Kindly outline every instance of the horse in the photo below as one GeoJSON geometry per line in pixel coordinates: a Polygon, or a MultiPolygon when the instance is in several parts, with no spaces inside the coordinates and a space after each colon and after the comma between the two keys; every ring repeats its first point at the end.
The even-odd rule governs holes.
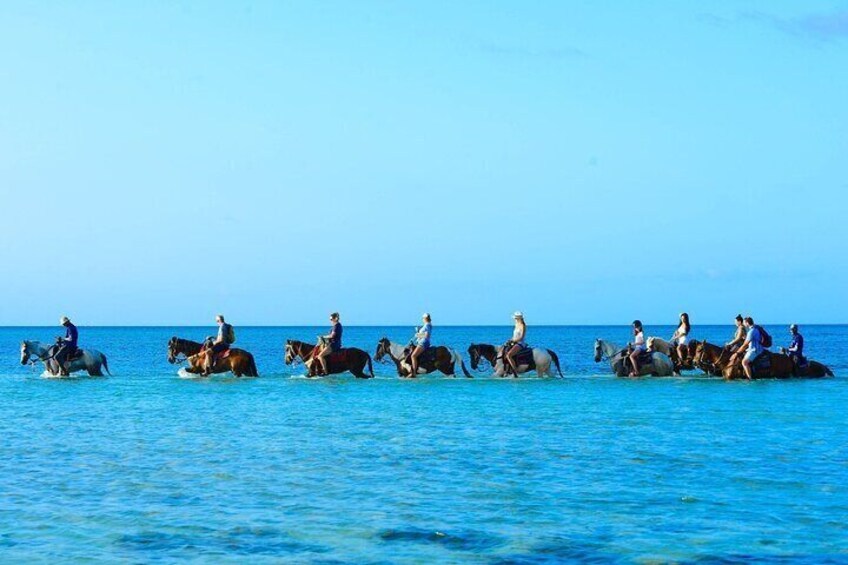
{"type": "MultiPolygon", "coordinates": [[[[594,359],[596,364],[605,358],[609,360],[612,371],[617,376],[622,377],[630,375],[629,348],[619,348],[615,344],[596,338],[594,349],[594,359]]],[[[656,376],[672,376],[675,368],[668,356],[659,352],[646,352],[650,359],[639,363],[639,376],[651,375],[656,376]]]]}
{"type": "MultiPolygon", "coordinates": [[[[466,378],[473,378],[467,369],[461,356],[454,349],[443,346],[436,346],[428,349],[419,357],[418,370],[418,375],[430,373],[438,370],[449,377],[456,377],[456,368],[458,364],[466,378]]],[[[412,346],[406,347],[391,341],[384,336],[378,343],[374,358],[377,362],[388,356],[394,362],[399,376],[403,378],[414,378],[418,376],[412,374],[412,367],[409,358],[412,346]]]]}
{"type": "Polygon", "coordinates": [[[723,368],[727,359],[729,359],[729,355],[721,362],[724,353],[726,348],[711,344],[706,341],[702,341],[697,344],[692,360],[693,365],[701,370],[706,374],[713,376],[723,376],[723,368]]]}
{"type": "MultiPolygon", "coordinates": [[[[349,371],[357,378],[365,379],[374,377],[372,359],[368,353],[358,348],[344,348],[339,351],[331,353],[326,359],[328,374],[336,374],[349,371]],[[367,365],[368,373],[363,372],[367,365]]],[[[316,377],[319,363],[314,357],[317,351],[317,346],[297,340],[287,340],[285,346],[285,365],[291,365],[298,358],[302,360],[308,369],[308,377],[316,377]]]]}
{"type": "MultiPolygon", "coordinates": [[[[46,370],[50,375],[59,376],[61,372],[59,367],[53,356],[58,348],[58,345],[46,346],[38,341],[22,341],[20,349],[21,355],[21,365],[34,364],[40,361],[44,364],[46,370]]],[[[68,365],[68,374],[83,370],[87,371],[90,376],[104,376],[101,368],[106,370],[111,377],[106,356],[97,350],[78,349],[68,365]]]]}
{"type": "MultiPolygon", "coordinates": [[[[538,377],[557,377],[552,368],[555,366],[560,378],[563,378],[558,356],[551,350],[547,349],[533,348],[530,356],[522,357],[521,352],[517,358],[518,375],[535,370],[538,377]]],[[[496,377],[508,377],[507,367],[503,358],[503,346],[497,347],[492,344],[471,344],[468,349],[472,370],[477,370],[483,360],[487,361],[491,366],[496,377]]]]}
{"type": "MultiPolygon", "coordinates": [[[[803,378],[820,378],[828,376],[834,376],[830,368],[819,362],[807,359],[805,364],[800,365],[793,356],[793,361],[795,364],[795,376],[803,378]]],[[[782,354],[788,354],[788,349],[781,347],[780,350],[782,354]]]]}
{"type": "MultiPolygon", "coordinates": [[[[168,363],[175,364],[185,361],[190,365],[185,369],[188,373],[203,375],[206,356],[204,344],[174,336],[168,341],[168,363]],[[184,355],[183,359],[179,359],[179,355],[184,355]]],[[[216,374],[231,372],[237,377],[259,377],[253,355],[241,349],[231,348],[216,356],[210,373],[216,374]]]]}
{"type": "Polygon", "coordinates": [[[693,370],[695,367],[692,361],[698,344],[697,340],[690,340],[686,347],[687,354],[685,359],[681,359],[679,354],[678,345],[658,337],[649,337],[646,342],[646,347],[649,352],[657,351],[664,354],[670,358],[675,368],[675,373],[679,375],[681,370],[693,370]]]}
{"type": "MultiPolygon", "coordinates": [[[[766,350],[754,359],[753,366],[753,379],[769,378],[784,379],[796,376],[795,371],[795,364],[789,356],[766,350]]],[[[728,349],[724,349],[717,363],[721,368],[724,378],[728,380],[742,379],[746,378],[742,364],[742,355],[737,355],[735,361],[731,362],[733,358],[731,353],[728,349]]]]}

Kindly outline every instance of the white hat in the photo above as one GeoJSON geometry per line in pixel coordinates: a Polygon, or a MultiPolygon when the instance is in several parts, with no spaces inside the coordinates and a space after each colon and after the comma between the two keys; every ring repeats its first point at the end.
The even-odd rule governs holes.
{"type": "Polygon", "coordinates": [[[515,318],[519,318],[523,319],[523,314],[521,311],[517,311],[515,312],[514,312],[513,316],[514,320],[515,318]]]}
{"type": "Polygon", "coordinates": [[[63,325],[71,321],[69,319],[67,316],[61,316],[60,319],[60,325],[63,325]]]}
{"type": "Polygon", "coordinates": [[[429,313],[426,312],[422,314],[422,318],[429,318],[431,317],[429,313]]]}

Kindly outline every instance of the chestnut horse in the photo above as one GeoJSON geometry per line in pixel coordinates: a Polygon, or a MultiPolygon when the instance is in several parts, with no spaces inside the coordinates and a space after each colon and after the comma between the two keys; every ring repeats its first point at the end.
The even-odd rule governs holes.
{"type": "MultiPolygon", "coordinates": [[[[344,348],[339,351],[332,353],[326,358],[328,374],[337,374],[349,371],[357,378],[365,379],[374,377],[372,359],[368,353],[358,348],[344,348]],[[369,373],[363,372],[367,365],[369,373]]],[[[285,365],[291,365],[298,359],[302,360],[308,369],[308,377],[318,376],[319,363],[314,357],[317,351],[317,346],[297,340],[287,340],[285,346],[285,365]]]]}
{"type": "MultiPolygon", "coordinates": [[[[455,350],[444,346],[434,346],[425,351],[419,358],[418,368],[419,374],[428,374],[435,371],[439,371],[450,377],[456,376],[456,365],[460,366],[465,377],[472,378],[471,374],[467,370],[461,357],[455,350]]],[[[412,346],[404,347],[384,337],[378,343],[375,355],[375,360],[379,361],[388,356],[395,363],[399,377],[414,378],[418,375],[413,375],[409,357],[412,346]]]]}
{"type": "MultiPolygon", "coordinates": [[[[186,360],[190,364],[186,369],[189,373],[202,375],[204,371],[205,357],[204,344],[172,336],[168,344],[168,360],[172,365],[186,360]],[[180,359],[181,354],[184,358],[180,359]]],[[[222,355],[219,354],[216,358],[211,372],[216,374],[228,372],[232,372],[236,377],[246,376],[251,377],[259,377],[253,356],[244,350],[232,348],[222,355]]]]}
{"type": "MultiPolygon", "coordinates": [[[[554,365],[561,379],[563,376],[558,357],[554,351],[546,349],[533,348],[531,357],[525,361],[519,359],[518,366],[519,374],[535,370],[538,377],[550,376],[555,377],[553,370],[554,365]]],[[[507,372],[503,357],[503,347],[497,347],[492,344],[471,344],[468,349],[472,370],[477,370],[483,360],[488,362],[497,377],[505,377],[512,373],[507,372]]]]}
{"type": "MultiPolygon", "coordinates": [[[[719,346],[704,341],[697,344],[692,360],[693,365],[700,369],[709,375],[716,376],[723,376],[722,368],[725,364],[723,361],[720,366],[719,362],[725,349],[719,346]]],[[[726,355],[725,360],[729,360],[729,355],[726,355]]]]}
{"type": "MultiPolygon", "coordinates": [[[[796,376],[794,363],[791,358],[785,355],[766,350],[753,361],[753,379],[773,378],[782,379],[796,376]]],[[[725,379],[729,380],[742,379],[746,378],[742,364],[742,355],[736,355],[735,360],[730,350],[724,349],[716,365],[721,367],[722,373],[725,379]]]]}
{"type": "MultiPolygon", "coordinates": [[[[800,365],[792,359],[795,364],[795,376],[805,378],[820,378],[828,376],[834,376],[829,367],[819,362],[807,359],[806,364],[804,365],[800,365]]],[[[782,354],[788,354],[787,350],[782,347],[780,349],[782,354]]]]}

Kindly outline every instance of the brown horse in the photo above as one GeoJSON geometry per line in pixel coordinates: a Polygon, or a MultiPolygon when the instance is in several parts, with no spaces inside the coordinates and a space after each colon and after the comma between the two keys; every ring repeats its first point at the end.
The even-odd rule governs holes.
{"type": "MultiPolygon", "coordinates": [[[[788,356],[766,350],[753,361],[753,378],[757,379],[770,378],[784,379],[796,376],[794,363],[788,356]]],[[[735,360],[729,350],[725,349],[717,362],[722,365],[722,373],[726,380],[742,379],[746,378],[742,364],[742,355],[736,355],[735,360]]]]}
{"type": "MultiPolygon", "coordinates": [[[[833,376],[833,372],[825,365],[816,361],[807,359],[805,365],[799,365],[793,357],[793,361],[795,364],[795,376],[802,378],[822,378],[828,376],[833,376]]],[[[781,353],[788,354],[786,348],[780,347],[781,353]]]]}
{"type": "MultiPolygon", "coordinates": [[[[172,336],[168,344],[168,362],[173,364],[183,361],[187,361],[189,365],[186,369],[188,373],[203,375],[204,371],[205,355],[204,344],[172,336]],[[181,354],[184,358],[180,359],[181,354]]],[[[237,377],[259,377],[253,356],[244,350],[234,348],[216,356],[211,372],[215,374],[231,372],[237,377]]]]}
{"type": "MultiPolygon", "coordinates": [[[[326,358],[328,374],[336,374],[349,371],[357,378],[365,379],[374,377],[372,359],[368,353],[358,348],[344,348],[331,354],[326,358]],[[363,372],[367,365],[369,373],[363,372]]],[[[308,369],[308,378],[318,376],[317,371],[320,365],[314,358],[317,351],[317,346],[297,340],[287,340],[285,347],[285,365],[291,365],[298,359],[302,360],[308,369]]]]}
{"type": "Polygon", "coordinates": [[[725,350],[721,347],[704,341],[698,343],[692,356],[692,364],[709,375],[716,376],[723,376],[722,368],[728,359],[729,361],[729,355],[726,356],[720,367],[719,362],[725,350]]]}
{"type": "MultiPolygon", "coordinates": [[[[456,365],[460,365],[465,377],[472,378],[459,354],[454,350],[444,346],[436,346],[428,349],[419,357],[419,374],[428,374],[435,371],[439,371],[450,377],[455,377],[456,365]]],[[[375,360],[379,361],[388,356],[395,363],[399,377],[414,378],[418,375],[413,375],[409,357],[412,347],[404,347],[384,337],[378,343],[375,355],[375,360]]]]}

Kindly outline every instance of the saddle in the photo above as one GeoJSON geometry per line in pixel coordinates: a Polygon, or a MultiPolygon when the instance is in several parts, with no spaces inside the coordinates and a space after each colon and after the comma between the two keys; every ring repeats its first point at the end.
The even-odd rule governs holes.
{"type": "Polygon", "coordinates": [[[79,359],[83,356],[84,352],[81,348],[77,348],[67,357],[68,361],[73,361],[79,359]]]}
{"type": "MultiPolygon", "coordinates": [[[[533,348],[525,344],[521,346],[520,350],[514,357],[517,366],[525,365],[534,366],[533,348]]],[[[507,341],[503,348],[504,354],[516,344],[511,341],[507,341]]]]}
{"type": "Polygon", "coordinates": [[[771,368],[771,352],[765,351],[755,358],[752,364],[755,371],[767,370],[771,368]]]}
{"type": "MultiPolygon", "coordinates": [[[[431,346],[424,351],[418,358],[419,366],[427,363],[434,363],[436,359],[436,353],[437,347],[431,346]]],[[[415,347],[408,347],[404,349],[404,358],[406,362],[410,362],[412,352],[415,347]]]]}
{"type": "Polygon", "coordinates": [[[641,366],[653,363],[653,356],[652,352],[648,351],[642,351],[637,358],[639,365],[641,366]]]}
{"type": "Polygon", "coordinates": [[[349,348],[342,348],[337,351],[330,354],[328,358],[328,363],[337,364],[342,364],[347,362],[349,352],[349,348]]]}

